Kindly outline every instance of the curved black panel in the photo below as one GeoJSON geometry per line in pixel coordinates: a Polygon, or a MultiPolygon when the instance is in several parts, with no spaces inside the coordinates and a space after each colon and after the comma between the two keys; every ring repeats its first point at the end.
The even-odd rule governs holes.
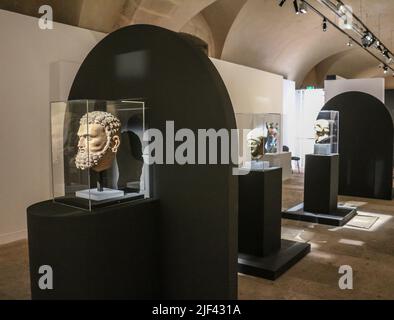
{"type": "MultiPolygon", "coordinates": [[[[219,128],[235,129],[236,125],[232,105],[225,86],[216,69],[202,51],[194,47],[175,33],[158,27],[143,25],[125,27],[109,35],[94,48],[82,65],[74,81],[69,99],[98,99],[115,100],[125,98],[140,98],[146,101],[148,110],[147,115],[148,127],[160,129],[165,134],[165,120],[175,121],[175,129],[188,128],[195,132],[199,129],[219,128]]],[[[154,196],[159,198],[162,210],[161,216],[161,261],[163,298],[201,299],[220,298],[237,298],[237,180],[232,174],[230,165],[156,165],[152,168],[154,196]]]]}
{"type": "Polygon", "coordinates": [[[340,112],[340,118],[339,151],[340,155],[339,186],[339,194],[372,198],[385,199],[392,199],[393,147],[393,121],[390,112],[382,102],[376,98],[368,94],[360,92],[346,92],[335,97],[326,103],[323,110],[335,110],[340,112]]]}

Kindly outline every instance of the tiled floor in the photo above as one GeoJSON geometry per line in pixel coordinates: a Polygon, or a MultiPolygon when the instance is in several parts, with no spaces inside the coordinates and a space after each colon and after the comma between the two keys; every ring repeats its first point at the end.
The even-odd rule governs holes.
{"type": "MultiPolygon", "coordinates": [[[[348,202],[359,206],[359,213],[378,217],[377,221],[370,230],[366,230],[348,227],[340,228],[286,220],[282,220],[282,237],[289,240],[308,241],[312,244],[312,252],[275,282],[242,275],[239,276],[239,299],[394,299],[394,201],[387,201],[341,197],[339,201],[348,202]],[[354,272],[354,289],[345,291],[339,289],[338,282],[340,276],[337,271],[341,265],[350,265],[354,272]]],[[[30,299],[29,287],[27,241],[20,241],[0,247],[0,299],[30,299]]],[[[283,207],[288,208],[302,201],[303,193],[303,175],[294,175],[294,178],[286,182],[283,187],[283,207]]]]}

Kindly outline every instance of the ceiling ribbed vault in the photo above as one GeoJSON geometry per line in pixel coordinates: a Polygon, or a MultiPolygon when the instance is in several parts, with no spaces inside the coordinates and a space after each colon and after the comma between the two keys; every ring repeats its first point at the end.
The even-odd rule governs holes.
{"type": "MultiPolygon", "coordinates": [[[[0,8],[32,16],[39,16],[38,7],[44,3],[53,6],[55,21],[103,32],[110,32],[126,25],[141,23],[154,24],[176,31],[188,32],[201,38],[209,44],[211,56],[229,61],[280,74],[296,82],[298,87],[312,84],[321,86],[326,74],[335,74],[348,78],[373,77],[383,77],[382,70],[378,68],[379,63],[358,47],[346,47],[347,38],[332,27],[326,32],[322,32],[321,19],[311,11],[305,15],[295,15],[291,0],[282,9],[278,5],[278,0],[66,0],[0,0],[0,8]]],[[[393,50],[394,20],[394,0],[345,0],[367,25],[389,48],[393,50]]],[[[388,88],[394,88],[394,78],[390,75],[385,83],[388,88]]],[[[309,0],[318,7],[323,8],[316,0],[309,0]]]]}

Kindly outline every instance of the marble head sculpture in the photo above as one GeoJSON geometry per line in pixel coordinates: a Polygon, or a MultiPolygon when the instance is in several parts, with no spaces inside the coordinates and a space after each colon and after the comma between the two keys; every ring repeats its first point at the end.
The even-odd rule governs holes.
{"type": "Polygon", "coordinates": [[[315,142],[316,144],[320,144],[329,143],[331,133],[330,130],[330,124],[329,120],[324,119],[320,119],[315,121],[315,142]]]}
{"type": "Polygon", "coordinates": [[[316,132],[315,141],[318,144],[330,143],[329,142],[331,135],[330,125],[330,121],[325,119],[320,119],[315,121],[315,134],[316,132]]]}
{"type": "Polygon", "coordinates": [[[271,123],[266,123],[267,135],[267,139],[265,146],[265,152],[268,153],[277,153],[278,141],[277,137],[279,132],[279,124],[277,123],[269,122],[271,123]]]}
{"type": "Polygon", "coordinates": [[[254,129],[248,133],[247,138],[248,148],[250,149],[251,155],[252,160],[259,160],[263,157],[264,153],[264,141],[266,137],[265,138],[264,130],[261,128],[256,128],[254,129]]]}
{"type": "Polygon", "coordinates": [[[266,127],[267,129],[268,135],[276,136],[278,134],[279,128],[279,124],[277,123],[269,122],[271,123],[266,123],[266,127]]]}
{"type": "Polygon", "coordinates": [[[89,168],[96,172],[101,172],[110,168],[120,145],[120,135],[121,123],[119,119],[110,113],[101,111],[95,111],[85,114],[80,120],[80,126],[78,132],[79,141],[78,144],[78,152],[75,160],[75,164],[78,169],[84,170],[89,168]]]}

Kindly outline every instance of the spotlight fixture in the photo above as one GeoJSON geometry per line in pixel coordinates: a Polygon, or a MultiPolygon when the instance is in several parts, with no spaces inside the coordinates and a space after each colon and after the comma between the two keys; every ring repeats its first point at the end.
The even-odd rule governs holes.
{"type": "MultiPolygon", "coordinates": [[[[376,40],[370,31],[366,31],[363,36],[361,40],[362,44],[365,47],[363,48],[368,48],[372,46],[375,42],[376,40]]],[[[380,43],[379,44],[380,46],[380,43]]]]}
{"type": "Polygon", "coordinates": [[[302,0],[300,7],[299,5],[299,10],[302,14],[306,14],[308,11],[308,9],[306,3],[303,1],[302,0]]]}
{"type": "Polygon", "coordinates": [[[279,4],[280,7],[283,7],[284,3],[285,5],[286,0],[281,0],[279,4]]]}
{"type": "Polygon", "coordinates": [[[388,72],[388,66],[385,65],[383,68],[384,75],[385,74],[389,73],[388,72]]]}
{"type": "MultiPolygon", "coordinates": [[[[342,0],[316,0],[334,13],[338,19],[332,20],[326,16],[326,13],[314,5],[311,0],[294,0],[293,4],[296,14],[304,14],[310,11],[315,13],[323,19],[322,24],[322,28],[323,32],[327,32],[329,25],[349,38],[347,45],[349,47],[356,45],[360,47],[370,55],[381,63],[379,67],[384,69],[386,74],[390,70],[394,72],[394,53],[389,50],[379,39],[365,24],[356,14],[354,14],[350,7],[344,4],[342,0]],[[354,32],[358,36],[352,36],[347,32],[354,32]]],[[[287,0],[277,0],[280,7],[284,6],[287,0]]]]}
{"type": "Polygon", "coordinates": [[[323,32],[326,32],[328,27],[327,23],[327,19],[325,17],[323,20],[322,26],[323,32]]]}
{"type": "Polygon", "coordinates": [[[382,53],[383,55],[386,59],[388,63],[390,63],[394,60],[393,59],[390,55],[390,53],[388,49],[384,49],[382,53]]]}
{"type": "Polygon", "coordinates": [[[293,2],[294,8],[296,14],[300,14],[300,8],[299,10],[298,0],[294,0],[293,2]]]}
{"type": "Polygon", "coordinates": [[[382,46],[380,41],[378,40],[377,40],[374,45],[379,51],[383,53],[384,49],[384,47],[382,46]]]}
{"type": "Polygon", "coordinates": [[[337,4],[337,9],[340,13],[345,14],[346,14],[348,10],[347,9],[345,5],[340,2],[337,4]]]}

